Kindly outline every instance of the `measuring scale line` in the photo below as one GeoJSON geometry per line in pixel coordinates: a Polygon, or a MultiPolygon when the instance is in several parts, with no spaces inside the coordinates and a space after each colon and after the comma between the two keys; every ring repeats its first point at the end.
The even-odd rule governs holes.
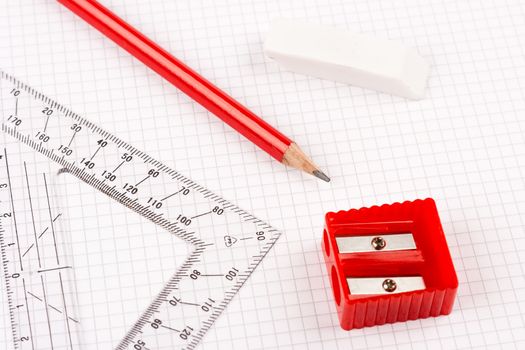
{"type": "Polygon", "coordinates": [[[13,292],[12,292],[11,288],[9,272],[8,260],[6,251],[6,247],[4,239],[4,235],[5,231],[2,226],[2,218],[0,218],[0,252],[2,260],[3,266],[5,287],[6,291],[8,304],[9,315],[11,323],[11,327],[13,339],[13,343],[15,344],[15,349],[18,349],[17,343],[18,335],[17,326],[14,313],[15,309],[11,296],[13,292]]]}
{"type": "Polygon", "coordinates": [[[59,279],[60,283],[62,300],[63,304],[64,311],[66,324],[68,333],[68,337],[70,345],[70,348],[73,349],[73,344],[71,332],[71,329],[69,321],[71,319],[76,322],[78,323],[79,322],[74,320],[69,316],[68,312],[67,305],[65,298],[64,288],[62,276],[61,272],[59,270],[58,276],[59,274],[59,279]]]}
{"type": "Polygon", "coordinates": [[[159,311],[161,305],[167,301],[169,296],[173,291],[174,287],[178,286],[181,280],[193,265],[189,260],[196,257],[200,256],[205,249],[198,247],[192,252],[178,270],[170,279],[165,286],[148,307],[116,347],[116,350],[123,350],[128,349],[128,347],[138,335],[142,333],[141,329],[145,326],[155,313],[159,311]]]}
{"type": "Polygon", "coordinates": [[[44,281],[44,276],[40,275],[40,279],[42,288],[44,302],[44,306],[46,314],[47,324],[48,326],[49,336],[51,347],[51,349],[54,349],[53,339],[50,320],[48,307],[47,296],[44,281]]]}
{"type": "MultiPolygon", "coordinates": [[[[23,289],[26,306],[25,308],[26,310],[28,323],[29,329],[30,338],[32,350],[35,350],[34,345],[33,336],[32,325],[29,311],[27,293],[25,279],[26,278],[22,277],[23,289]]],[[[14,344],[18,344],[18,339],[16,339],[14,344]]],[[[21,340],[24,338],[22,337],[19,339],[21,340]]]]}
{"type": "MultiPolygon", "coordinates": [[[[49,150],[42,149],[40,145],[36,144],[30,140],[30,146],[33,146],[37,150],[55,161],[65,168],[60,169],[60,174],[64,174],[69,173],[73,175],[106,195],[139,214],[145,217],[175,235],[197,246],[204,244],[201,240],[193,236],[189,237],[191,233],[177,227],[176,224],[172,223],[165,219],[158,219],[156,214],[135,201],[127,197],[125,193],[118,192],[115,188],[111,188],[106,184],[85,173],[85,171],[75,167],[64,159],[56,155],[49,150]]],[[[24,138],[12,130],[5,128],[2,124],[2,130],[21,140],[24,138]]]]}
{"type": "MultiPolygon", "coordinates": [[[[36,179],[44,174],[30,172],[30,164],[21,160],[17,163],[12,164],[15,155],[5,149],[0,158],[5,157],[6,165],[0,172],[4,178],[0,180],[0,197],[2,228],[0,232],[0,239],[3,253],[1,257],[5,272],[7,303],[10,310],[10,315],[14,349],[38,349],[43,347],[56,348],[61,348],[60,335],[55,334],[57,327],[49,310],[61,311],[49,303],[49,296],[54,297],[56,290],[48,287],[46,280],[54,277],[51,271],[56,269],[51,267],[45,271],[47,276],[38,273],[40,265],[33,259],[24,259],[24,270],[20,269],[15,248],[20,243],[16,238],[20,236],[27,244],[31,243],[27,252],[36,244],[31,242],[34,238],[34,227],[41,226],[38,220],[46,216],[35,213],[46,213],[51,205],[38,189],[39,185],[36,179]],[[29,290],[35,287],[41,290],[43,297],[39,297],[29,290]],[[15,196],[10,200],[12,191],[22,191],[23,196],[15,196]],[[14,226],[14,212],[21,213],[14,226]],[[7,189],[6,183],[10,183],[11,188],[7,189]],[[29,194],[31,194],[31,205],[29,205],[29,194]],[[33,227],[35,220],[38,224],[33,227]],[[39,340],[32,337],[37,335],[39,340]],[[5,244],[7,238],[9,243],[5,244]]],[[[52,244],[39,246],[40,252],[45,254],[46,246],[54,251],[49,257],[54,256],[55,251],[52,244]]],[[[55,311],[50,312],[56,315],[55,311]]],[[[25,253],[19,259],[24,257],[25,253]]]]}
{"type": "Polygon", "coordinates": [[[22,271],[24,270],[23,266],[22,257],[20,249],[20,243],[18,227],[16,219],[16,213],[14,205],[13,195],[12,190],[11,175],[8,162],[7,152],[5,148],[4,149],[4,153],[8,183],[10,199],[12,215],[13,219],[14,227],[16,238],[16,247],[17,245],[19,259],[20,269],[22,271]]]}
{"type": "MultiPolygon", "coordinates": [[[[28,294],[34,298],[41,302],[44,302],[44,300],[40,297],[33,293],[28,290],[27,293],[28,294]]],[[[64,312],[58,308],[53,305],[49,304],[48,305],[49,307],[54,310],[61,314],[64,314],[64,312]]],[[[70,320],[76,323],[79,323],[79,321],[72,317],[68,315],[68,320],[70,320]]],[[[66,314],[67,312],[67,305],[66,307],[66,314]]],[[[59,274],[59,275],[61,279],[61,274],[59,274]]]]}
{"type": "Polygon", "coordinates": [[[46,176],[45,174],[42,174],[43,176],[45,190],[48,207],[48,212],[50,221],[50,225],[52,234],[54,249],[56,261],[57,265],[60,265],[60,263],[57,245],[54,223],[55,220],[60,214],[54,219],[52,217],[50,200],[48,186],[46,176]]]}
{"type": "MultiPolygon", "coordinates": [[[[5,118],[9,111],[4,111],[4,119],[1,127],[3,131],[61,166],[57,175],[70,174],[172,234],[192,245],[192,250],[165,285],[116,346],[118,350],[130,349],[137,350],[164,348],[170,344],[178,344],[178,348],[193,350],[269,251],[279,237],[280,232],[156,160],[67,109],[26,85],[2,72],[2,79],[10,83],[0,91],[2,99],[18,98],[23,116],[13,121],[5,118]],[[183,312],[180,307],[169,303],[174,297],[195,304],[183,312]],[[223,241],[225,235],[258,238],[241,240],[235,244],[225,245],[223,241]],[[45,118],[38,117],[41,113],[48,114],[45,118]],[[172,339],[166,343],[159,339],[167,339],[172,339]],[[183,216],[183,212],[194,214],[183,216]],[[218,238],[222,244],[215,244],[218,238]],[[170,199],[169,205],[163,203],[170,199]],[[40,134],[45,129],[45,135],[40,134]]],[[[49,205],[49,218],[53,221],[49,205]]]]}

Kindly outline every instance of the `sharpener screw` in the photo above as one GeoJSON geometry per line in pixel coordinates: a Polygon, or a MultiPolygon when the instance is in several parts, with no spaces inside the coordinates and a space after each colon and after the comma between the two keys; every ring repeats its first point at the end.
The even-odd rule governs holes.
{"type": "Polygon", "coordinates": [[[387,292],[393,292],[396,290],[397,286],[396,282],[392,279],[385,279],[382,284],[383,289],[387,292]]]}
{"type": "Polygon", "coordinates": [[[387,243],[385,239],[381,237],[374,237],[371,242],[372,247],[376,250],[381,250],[385,248],[387,243]]]}

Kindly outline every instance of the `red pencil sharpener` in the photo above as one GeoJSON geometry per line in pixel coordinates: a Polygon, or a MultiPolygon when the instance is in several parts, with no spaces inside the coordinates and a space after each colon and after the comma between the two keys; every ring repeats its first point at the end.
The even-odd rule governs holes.
{"type": "Polygon", "coordinates": [[[416,201],[327,213],[322,245],[326,264],[332,287],[341,327],[346,330],[416,319],[449,314],[452,309],[458,286],[457,278],[434,201],[430,199],[416,201]]]}

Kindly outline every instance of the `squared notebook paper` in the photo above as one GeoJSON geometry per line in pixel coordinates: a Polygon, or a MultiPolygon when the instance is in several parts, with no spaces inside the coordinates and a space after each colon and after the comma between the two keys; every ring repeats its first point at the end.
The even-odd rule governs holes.
{"type": "MultiPolygon", "coordinates": [[[[54,1],[33,0],[15,1],[0,0],[0,69],[37,89],[132,145],[283,232],[279,240],[201,342],[200,349],[521,349],[525,347],[525,122],[525,4],[521,1],[344,1],[227,1],[103,0],[104,4],[295,141],[326,170],[332,181],[328,184],[283,167],[54,1]],[[428,197],[435,199],[459,282],[456,303],[451,315],[348,331],[340,329],[321,249],[324,213],[428,197]],[[273,18],[293,18],[402,42],[418,51],[431,65],[425,100],[412,101],[369,90],[287,72],[264,56],[263,43],[273,18]]],[[[113,349],[190,251],[189,246],[71,177],[55,177],[58,168],[42,161],[32,150],[22,145],[17,150],[28,163],[40,164],[37,171],[47,176],[52,213],[68,208],[55,222],[67,260],[74,268],[76,290],[65,291],[65,298],[74,300],[74,318],[82,328],[78,349],[113,349]],[[159,238],[144,239],[145,232],[159,238]]],[[[0,280],[0,349],[14,349],[3,275],[0,280]]],[[[50,289],[48,302],[55,306],[59,294],[50,289]]],[[[23,173],[16,173],[14,183],[25,183],[23,173]]],[[[0,141],[11,144],[13,140],[3,133],[0,141]]],[[[34,336],[49,339],[47,332],[34,336]]]]}

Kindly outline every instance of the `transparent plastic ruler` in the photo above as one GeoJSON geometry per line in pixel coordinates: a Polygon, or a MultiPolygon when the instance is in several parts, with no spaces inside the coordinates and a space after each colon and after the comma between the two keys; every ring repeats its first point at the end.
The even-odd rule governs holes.
{"type": "Polygon", "coordinates": [[[191,253],[159,292],[119,343],[114,345],[116,349],[194,349],[200,341],[280,236],[280,232],[114,136],[5,73],[1,71],[0,86],[1,127],[6,136],[0,164],[0,186],[1,220],[0,239],[4,271],[15,349],[39,349],[38,344],[61,343],[54,348],[78,348],[74,333],[83,331],[75,318],[73,306],[65,310],[70,303],[65,296],[72,293],[58,290],[52,293],[54,300],[44,300],[47,279],[64,279],[69,267],[66,261],[57,261],[60,252],[54,252],[53,221],[60,211],[51,198],[47,200],[46,191],[49,181],[44,174],[38,172],[39,164],[31,164],[28,152],[38,152],[51,161],[59,164],[62,173],[69,173],[130,209],[130,215],[141,215],[193,246],[191,253]],[[41,300],[37,310],[32,304],[30,310],[26,297],[41,300]],[[28,284],[40,287],[34,298],[28,294],[28,284]],[[48,237],[45,245],[39,236],[47,226],[48,237]],[[17,179],[24,179],[28,170],[27,182],[13,180],[13,172],[19,172],[17,179]],[[40,311],[41,319],[37,322],[30,318],[40,311]],[[29,200],[28,190],[40,194],[29,200]]]}
{"type": "Polygon", "coordinates": [[[0,243],[1,259],[5,281],[5,298],[8,302],[14,349],[78,349],[79,341],[78,335],[79,319],[76,308],[76,295],[72,260],[68,252],[67,233],[63,232],[61,224],[66,216],[55,199],[53,188],[54,177],[42,169],[42,165],[32,162],[26,153],[21,158],[15,144],[2,145],[0,156],[0,243]]]}

